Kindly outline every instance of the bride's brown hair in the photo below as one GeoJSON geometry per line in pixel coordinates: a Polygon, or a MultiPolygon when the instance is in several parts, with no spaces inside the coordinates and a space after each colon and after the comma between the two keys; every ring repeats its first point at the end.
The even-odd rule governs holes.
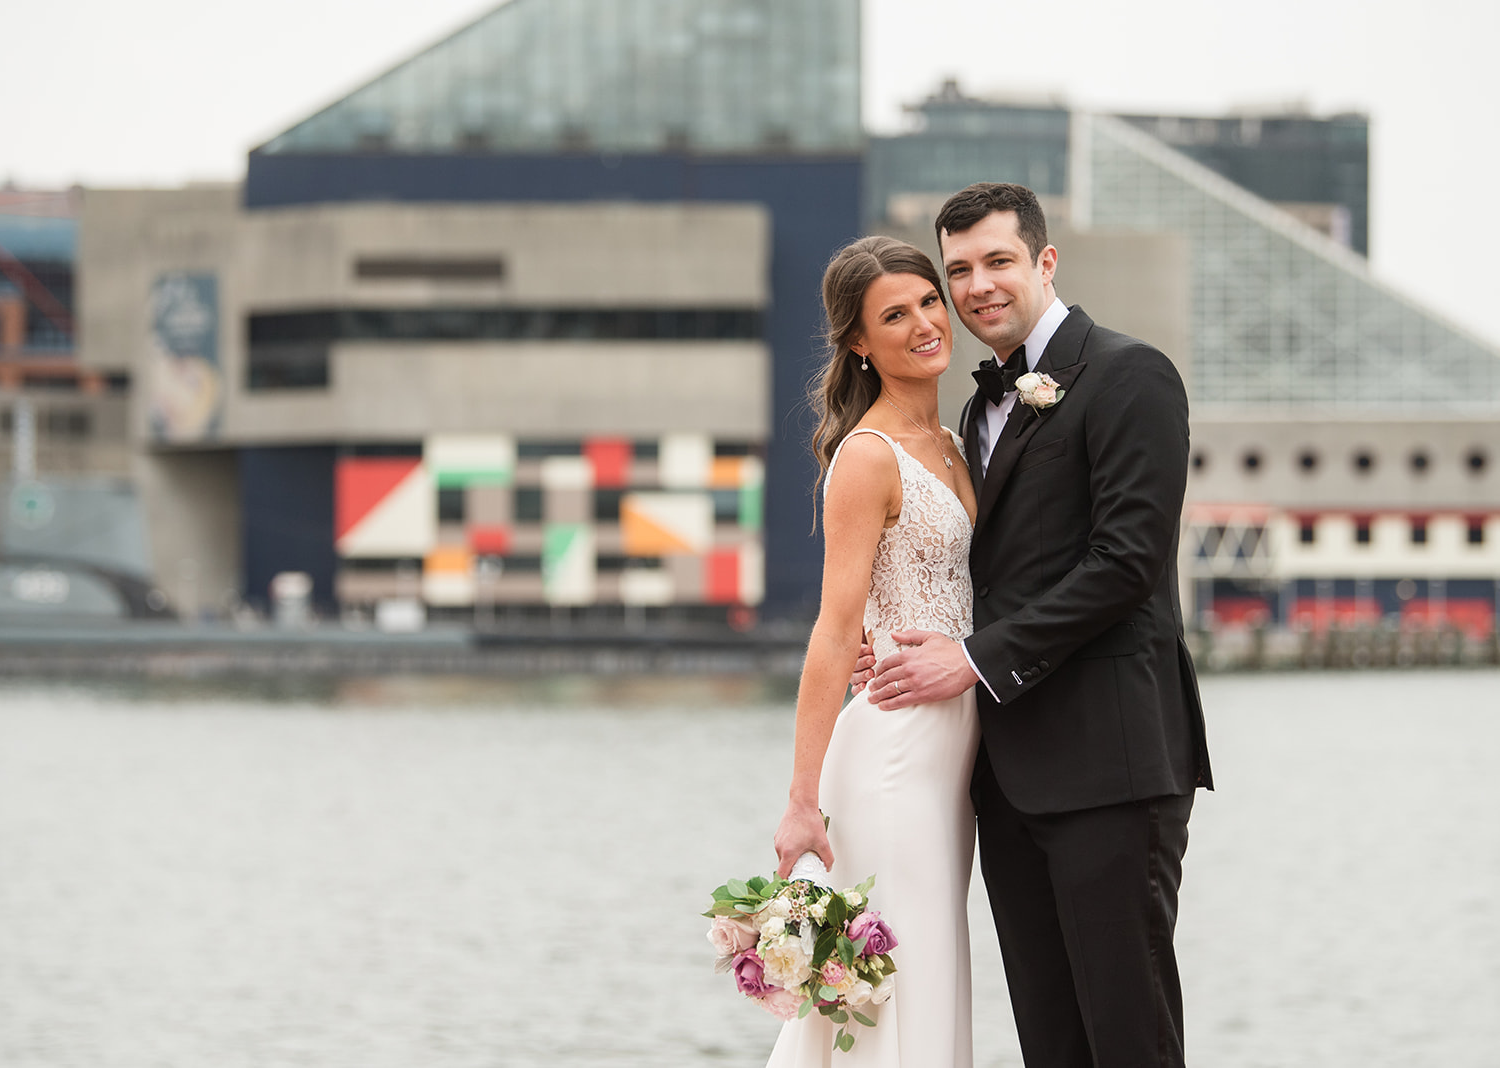
{"type": "Polygon", "coordinates": [[[849,347],[861,331],[863,303],[867,290],[876,279],[888,274],[914,274],[931,283],[946,304],[937,270],[927,255],[910,244],[887,236],[871,236],[856,241],[839,251],[828,264],[823,277],[822,290],[827,326],[828,357],[809,387],[809,400],[820,421],[812,436],[812,448],[819,465],[819,482],[823,478],[840,442],[852,430],[881,393],[881,381],[876,368],[860,369],[861,358],[849,347]]]}

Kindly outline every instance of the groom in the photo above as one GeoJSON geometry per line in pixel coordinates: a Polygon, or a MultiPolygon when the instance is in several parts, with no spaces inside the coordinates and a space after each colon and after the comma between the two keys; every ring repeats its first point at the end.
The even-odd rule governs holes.
{"type": "Polygon", "coordinates": [[[1172,941],[1194,789],[1212,785],[1195,672],[1183,640],[1175,560],[1188,462],[1188,405],[1182,382],[1167,356],[1140,341],[1097,326],[1081,308],[1063,306],[1052,289],[1057,257],[1034,193],[1018,185],[980,183],[950,198],[935,223],[953,305],[966,327],[996,353],[974,374],[980,385],[960,422],[979,504],[971,553],[975,633],[962,643],[920,630],[892,635],[907,648],[880,662],[868,684],[870,699],[889,709],[952,697],[975,685],[983,739],[971,780],[982,868],[1002,950],[1021,1045],[1028,1068],[1183,1065],[1182,996],[1172,941]]]}

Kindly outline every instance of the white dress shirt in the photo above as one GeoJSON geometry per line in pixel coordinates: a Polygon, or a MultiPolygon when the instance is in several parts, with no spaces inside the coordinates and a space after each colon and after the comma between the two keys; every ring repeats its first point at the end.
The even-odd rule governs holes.
{"type": "MultiPolygon", "coordinates": [[[[1009,415],[1017,402],[1017,393],[1011,390],[999,405],[991,401],[986,402],[984,417],[976,426],[981,474],[986,473],[993,445],[1000,438],[1009,415]]],[[[1069,314],[1069,309],[1055,296],[1054,301],[1042,315],[1024,343],[1028,371],[1034,371],[1050,339],[1069,314]]],[[[968,663],[983,684],[998,701],[999,697],[974,662],[965,644],[961,642],[960,646],[968,663]]],[[[997,361],[1003,362],[1010,354],[995,353],[997,361]]]]}
{"type": "MultiPolygon", "coordinates": [[[[999,405],[992,402],[986,402],[985,418],[976,426],[979,446],[981,473],[986,473],[994,441],[998,441],[1011,411],[1017,402],[1017,394],[1012,390],[999,405]]],[[[1027,371],[1034,371],[1049,341],[1070,312],[1060,299],[1054,297],[1054,301],[1042,315],[1024,342],[1027,371]]],[[[997,361],[1003,363],[1010,353],[994,353],[997,361]]]]}

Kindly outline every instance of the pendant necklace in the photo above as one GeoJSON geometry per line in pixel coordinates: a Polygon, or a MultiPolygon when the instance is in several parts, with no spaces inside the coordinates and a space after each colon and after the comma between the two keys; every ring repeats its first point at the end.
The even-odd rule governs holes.
{"type": "Polygon", "coordinates": [[[928,436],[933,442],[937,448],[946,468],[951,470],[953,465],[950,458],[937,437],[919,423],[887,397],[882,398],[918,429],[928,436]]]}

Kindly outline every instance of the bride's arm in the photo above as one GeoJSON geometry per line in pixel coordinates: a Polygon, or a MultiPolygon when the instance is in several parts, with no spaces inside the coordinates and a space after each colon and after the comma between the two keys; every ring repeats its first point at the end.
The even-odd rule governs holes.
{"type": "Polygon", "coordinates": [[[858,435],[845,442],[835,473],[830,473],[823,511],[825,550],[820,612],[812,630],[798,691],[793,774],[788,805],[774,838],[782,878],[803,852],[813,851],[831,868],[833,858],[819,810],[818,789],[823,759],[858,654],[874,556],[883,528],[899,514],[901,503],[900,474],[889,446],[873,435],[858,435]]]}

